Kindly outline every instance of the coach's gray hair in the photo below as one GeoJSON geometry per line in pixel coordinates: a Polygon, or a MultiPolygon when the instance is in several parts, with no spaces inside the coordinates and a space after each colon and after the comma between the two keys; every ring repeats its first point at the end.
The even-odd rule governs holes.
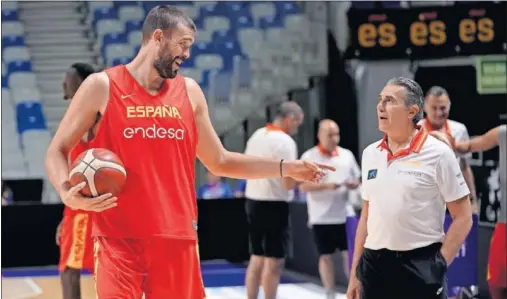
{"type": "Polygon", "coordinates": [[[430,88],[426,94],[426,96],[434,96],[439,97],[445,95],[445,96],[449,96],[447,90],[444,88],[440,86],[434,86],[430,88]]]}
{"type": "Polygon", "coordinates": [[[405,95],[405,104],[407,108],[413,105],[418,105],[419,109],[418,113],[414,116],[413,121],[416,125],[423,117],[423,106],[424,102],[422,89],[418,83],[411,79],[404,77],[400,77],[394,78],[388,81],[387,85],[394,85],[403,86],[406,92],[405,95]]]}

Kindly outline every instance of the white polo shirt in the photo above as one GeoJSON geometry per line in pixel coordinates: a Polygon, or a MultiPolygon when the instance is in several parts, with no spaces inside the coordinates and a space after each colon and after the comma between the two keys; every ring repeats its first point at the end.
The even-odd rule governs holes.
{"type": "MultiPolygon", "coordinates": [[[[452,137],[454,142],[464,142],[470,139],[468,131],[465,125],[459,122],[452,120],[447,119],[444,125],[445,134],[446,133],[452,137]]],[[[433,131],[433,129],[431,125],[427,119],[422,119],[418,124],[425,128],[428,132],[433,131]]],[[[462,157],[466,159],[472,159],[472,153],[460,154],[456,153],[456,157],[462,157]]]]}
{"type": "MultiPolygon", "coordinates": [[[[349,195],[349,191],[344,185],[335,190],[308,192],[306,197],[308,209],[309,223],[313,225],[316,224],[342,224],[346,222],[348,211],[350,205],[348,201],[349,195]]],[[[334,152],[329,154],[322,150],[319,146],[315,146],[307,151],[302,155],[301,159],[333,166],[336,168],[336,171],[328,173],[322,180],[323,183],[333,183],[342,184],[348,180],[359,180],[361,176],[360,169],[352,152],[349,150],[338,146],[334,152]]]]}
{"type": "Polygon", "coordinates": [[[406,149],[392,156],[387,149],[385,138],[370,145],[363,151],[362,162],[362,197],[369,202],[369,210],[367,224],[367,235],[365,247],[374,250],[383,248],[399,251],[410,250],[426,246],[436,242],[442,242],[444,237],[444,231],[443,227],[446,208],[446,203],[462,198],[470,193],[454,153],[448,146],[421,129],[406,149]]]}
{"type": "MultiPolygon", "coordinates": [[[[292,137],[287,134],[280,129],[270,124],[255,131],[248,141],[246,147],[245,154],[260,157],[276,159],[283,159],[287,161],[297,160],[298,153],[296,144],[292,137]]],[[[282,189],[280,177],[275,179],[263,179],[247,180],[245,192],[245,197],[254,200],[279,201],[288,201],[292,192],[282,189]]]]}

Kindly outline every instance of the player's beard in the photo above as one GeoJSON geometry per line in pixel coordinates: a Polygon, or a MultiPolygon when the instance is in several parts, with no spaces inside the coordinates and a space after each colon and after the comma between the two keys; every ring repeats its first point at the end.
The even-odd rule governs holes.
{"type": "Polygon", "coordinates": [[[177,74],[177,70],[172,69],[174,64],[175,64],[175,60],[179,57],[175,57],[168,55],[165,58],[163,55],[159,55],[159,56],[154,62],[154,66],[158,73],[161,78],[166,79],[170,79],[175,78],[177,74]]]}

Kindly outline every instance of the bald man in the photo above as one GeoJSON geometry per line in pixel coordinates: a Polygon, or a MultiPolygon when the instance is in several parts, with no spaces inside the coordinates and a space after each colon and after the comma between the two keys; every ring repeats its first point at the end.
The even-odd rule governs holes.
{"type": "MultiPolygon", "coordinates": [[[[424,111],[427,117],[419,122],[419,125],[429,132],[434,131],[438,131],[447,134],[452,137],[452,143],[469,141],[469,136],[468,131],[465,125],[459,122],[449,119],[449,115],[451,106],[451,102],[449,94],[443,87],[437,86],[432,86],[426,94],[424,101],[424,111]]],[[[471,192],[470,198],[471,198],[473,210],[477,212],[478,207],[477,206],[474,177],[469,162],[471,158],[471,153],[465,154],[456,154],[465,180],[471,192]]]]}
{"type": "MultiPolygon", "coordinates": [[[[297,185],[295,180],[283,178],[265,179],[247,180],[245,194],[247,199],[246,206],[247,219],[249,224],[249,231],[250,251],[251,255],[247,270],[245,283],[247,290],[247,299],[257,299],[260,285],[262,284],[265,299],[275,299],[287,252],[288,240],[289,206],[290,191],[297,185]]],[[[279,159],[283,161],[297,160],[298,152],[296,143],[291,136],[295,135],[303,121],[304,113],[300,106],[294,102],[284,102],[278,107],[274,121],[259,129],[251,136],[247,143],[245,154],[253,156],[279,159]]]]}
{"type": "Polygon", "coordinates": [[[324,162],[335,167],[336,171],[328,174],[321,183],[301,183],[300,192],[307,192],[307,198],[309,223],[312,227],[314,238],[319,255],[319,271],[322,282],[327,291],[326,298],[335,298],[335,284],[333,256],[336,250],[340,250],[343,261],[344,275],[349,276],[348,263],[348,253],[346,231],[345,225],[349,203],[349,191],[359,187],[360,183],[361,172],[354,156],[350,150],[338,146],[340,139],[340,132],[339,127],[334,121],[326,119],[321,121],[319,125],[318,136],[319,144],[305,152],[302,156],[303,159],[318,162],[324,162]]]}

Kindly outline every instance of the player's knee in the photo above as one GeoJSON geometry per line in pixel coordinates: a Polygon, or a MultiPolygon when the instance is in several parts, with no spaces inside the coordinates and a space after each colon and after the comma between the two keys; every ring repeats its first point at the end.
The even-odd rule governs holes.
{"type": "Polygon", "coordinates": [[[261,272],[263,268],[264,262],[264,257],[252,255],[250,258],[249,264],[248,266],[251,271],[257,272],[261,272]]]}
{"type": "Polygon", "coordinates": [[[284,266],[284,259],[266,258],[265,259],[264,264],[264,268],[268,273],[275,274],[281,274],[283,270],[284,266]]]}

